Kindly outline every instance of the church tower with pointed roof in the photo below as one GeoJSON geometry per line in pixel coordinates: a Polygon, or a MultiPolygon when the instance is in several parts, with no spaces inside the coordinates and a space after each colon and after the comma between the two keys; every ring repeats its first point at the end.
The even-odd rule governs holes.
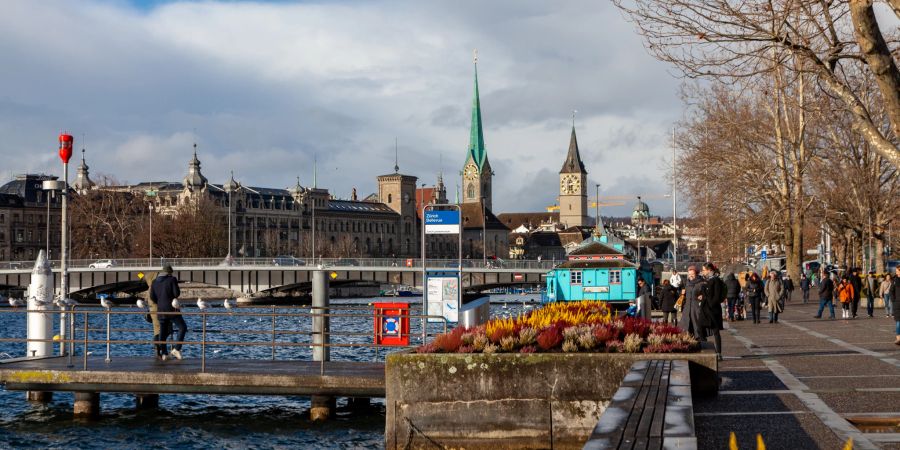
{"type": "Polygon", "coordinates": [[[559,210],[559,222],[568,227],[589,225],[587,201],[587,172],[581,159],[576,136],[575,128],[573,123],[568,151],[565,161],[560,171],[559,210]]]}
{"type": "Polygon", "coordinates": [[[486,210],[492,210],[492,179],[493,173],[488,158],[484,140],[477,74],[477,52],[475,58],[474,96],[473,100],[469,142],[466,159],[462,171],[462,203],[480,203],[483,199],[486,210]]]}

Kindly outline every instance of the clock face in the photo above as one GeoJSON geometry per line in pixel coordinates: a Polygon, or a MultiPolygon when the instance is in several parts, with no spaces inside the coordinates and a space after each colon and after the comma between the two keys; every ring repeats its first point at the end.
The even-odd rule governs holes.
{"type": "Polygon", "coordinates": [[[464,177],[469,180],[474,180],[477,176],[477,168],[474,163],[470,163],[465,167],[464,172],[464,177]]]}
{"type": "Polygon", "coordinates": [[[568,175],[561,178],[560,189],[561,193],[568,194],[575,194],[579,192],[580,188],[580,181],[577,176],[568,175]]]}

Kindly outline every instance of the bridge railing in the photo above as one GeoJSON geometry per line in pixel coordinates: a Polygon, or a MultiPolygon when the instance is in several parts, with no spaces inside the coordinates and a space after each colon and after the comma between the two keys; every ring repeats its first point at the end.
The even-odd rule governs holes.
{"type": "MultiPolygon", "coordinates": [[[[68,267],[74,269],[106,269],[133,268],[137,269],[160,268],[165,264],[170,264],[177,270],[181,268],[231,268],[254,267],[314,267],[319,265],[336,268],[355,268],[359,267],[372,268],[422,268],[422,260],[417,258],[326,258],[285,260],[277,258],[268,257],[264,258],[234,258],[227,261],[223,258],[155,258],[151,260],[147,258],[115,259],[77,259],[69,261],[68,267]]],[[[499,260],[467,259],[462,261],[463,269],[499,269],[518,270],[551,269],[561,262],[557,260],[499,260]]],[[[427,259],[428,269],[455,268],[460,264],[457,259],[427,259]]],[[[31,270],[35,261],[8,261],[0,263],[0,270],[31,270]]],[[[60,260],[51,260],[51,267],[56,269],[60,267],[60,260]]]]}
{"type": "MultiPolygon", "coordinates": [[[[313,360],[314,348],[326,348],[332,356],[329,360],[377,361],[388,353],[412,349],[428,342],[437,334],[446,333],[450,325],[443,317],[418,314],[413,311],[406,317],[410,325],[408,346],[378,344],[374,342],[374,325],[379,318],[395,316],[378,312],[370,305],[333,305],[329,307],[294,306],[234,307],[229,310],[197,310],[172,313],[154,313],[159,316],[182,315],[189,329],[186,341],[159,341],[144,319],[148,311],[132,307],[115,307],[108,309],[78,306],[73,310],[27,310],[23,308],[0,308],[0,315],[14,314],[22,316],[21,327],[7,326],[4,335],[18,328],[20,336],[26,333],[24,317],[28,314],[67,314],[69,338],[37,339],[0,336],[0,353],[14,357],[0,362],[27,360],[24,349],[20,353],[9,346],[31,342],[51,342],[65,347],[70,367],[81,366],[82,370],[89,370],[92,354],[104,354],[107,362],[117,357],[136,356],[135,349],[144,348],[139,354],[152,358],[152,344],[185,345],[185,355],[199,355],[201,372],[207,372],[207,359],[226,360],[220,354],[241,356],[233,359],[259,359],[282,360],[313,360]],[[327,318],[331,324],[327,331],[321,332],[311,329],[314,318],[327,318]]],[[[327,372],[327,361],[319,359],[320,375],[327,372]]],[[[0,320],[8,325],[11,320],[0,320]]]]}

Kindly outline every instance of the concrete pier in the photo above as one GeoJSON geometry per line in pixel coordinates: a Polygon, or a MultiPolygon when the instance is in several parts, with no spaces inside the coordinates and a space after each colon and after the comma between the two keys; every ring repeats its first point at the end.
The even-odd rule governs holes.
{"type": "Polygon", "coordinates": [[[74,409],[73,414],[75,419],[91,419],[99,417],[100,411],[100,394],[95,392],[76,392],[74,400],[74,409]]]}
{"type": "Polygon", "coordinates": [[[158,408],[159,402],[159,394],[135,394],[135,403],[136,409],[142,410],[147,409],[154,409],[158,408]]]}
{"type": "Polygon", "coordinates": [[[51,403],[53,396],[53,392],[35,391],[27,391],[26,395],[27,401],[37,403],[51,403]]]}

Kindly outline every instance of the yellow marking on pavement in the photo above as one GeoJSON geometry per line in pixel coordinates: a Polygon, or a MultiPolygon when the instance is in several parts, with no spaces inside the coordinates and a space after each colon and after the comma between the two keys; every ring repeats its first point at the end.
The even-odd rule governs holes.
{"type": "Polygon", "coordinates": [[[68,382],[72,379],[68,373],[49,371],[40,371],[32,370],[30,371],[18,371],[12,372],[8,381],[21,383],[38,382],[48,383],[53,382],[68,382]]]}

